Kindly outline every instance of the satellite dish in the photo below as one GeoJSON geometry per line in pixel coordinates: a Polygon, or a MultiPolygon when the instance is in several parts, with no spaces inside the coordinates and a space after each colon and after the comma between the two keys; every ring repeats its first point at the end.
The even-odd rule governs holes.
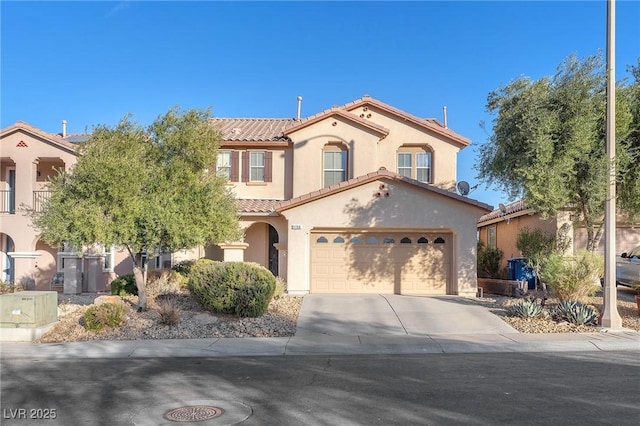
{"type": "Polygon", "coordinates": [[[460,181],[457,185],[457,188],[459,192],[462,196],[466,196],[468,195],[470,191],[470,187],[468,182],[464,181],[460,181]]]}
{"type": "Polygon", "coordinates": [[[502,214],[506,214],[507,212],[507,210],[504,204],[500,203],[499,204],[499,210],[500,210],[502,214]]]}

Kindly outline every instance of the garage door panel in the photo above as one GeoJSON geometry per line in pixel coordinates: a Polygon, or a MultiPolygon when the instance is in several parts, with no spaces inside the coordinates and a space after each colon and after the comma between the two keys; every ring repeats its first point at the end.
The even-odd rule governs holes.
{"type": "Polygon", "coordinates": [[[435,294],[446,294],[449,280],[451,236],[446,234],[441,235],[416,233],[398,233],[386,232],[357,234],[346,230],[340,233],[312,233],[311,256],[311,291],[316,293],[327,292],[370,293],[435,294]]]}

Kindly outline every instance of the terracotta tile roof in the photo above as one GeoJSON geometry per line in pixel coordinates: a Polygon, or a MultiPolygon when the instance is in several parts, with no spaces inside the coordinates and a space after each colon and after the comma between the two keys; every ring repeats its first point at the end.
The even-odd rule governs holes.
{"type": "Polygon", "coordinates": [[[11,134],[13,132],[21,130],[44,139],[66,150],[75,154],[76,146],[64,139],[59,135],[45,132],[23,121],[18,121],[12,125],[0,130],[0,137],[11,134]]]}
{"type": "Polygon", "coordinates": [[[518,214],[515,216],[520,216],[526,214],[528,214],[530,210],[527,206],[524,200],[519,200],[506,205],[504,206],[506,211],[502,212],[499,208],[494,210],[489,213],[482,216],[478,221],[479,225],[496,219],[500,219],[507,215],[518,214]]]}
{"type": "Polygon", "coordinates": [[[368,183],[377,180],[381,178],[385,178],[400,182],[404,182],[409,184],[453,199],[479,208],[486,211],[490,211],[493,207],[486,204],[469,198],[458,195],[457,193],[446,190],[433,185],[424,183],[384,169],[380,170],[329,186],[295,198],[278,202],[275,206],[275,210],[279,212],[322,198],[368,183]]]}
{"type": "Polygon", "coordinates": [[[286,135],[332,116],[339,116],[353,122],[357,123],[378,133],[383,137],[389,134],[390,130],[382,126],[346,111],[338,107],[333,107],[313,115],[302,119],[300,121],[296,121],[294,125],[286,129],[284,133],[286,135]]]}
{"type": "Polygon", "coordinates": [[[428,130],[432,131],[448,138],[464,146],[470,145],[471,141],[448,128],[445,128],[438,120],[431,118],[424,119],[408,113],[378,100],[366,95],[360,99],[347,103],[340,108],[349,111],[350,111],[366,104],[367,105],[376,107],[391,114],[401,117],[428,130]]]}
{"type": "Polygon", "coordinates": [[[285,128],[294,124],[295,119],[261,118],[213,118],[209,120],[213,125],[220,129],[224,141],[290,141],[283,133],[285,128]]]}
{"type": "Polygon", "coordinates": [[[236,199],[240,213],[271,213],[275,211],[275,206],[280,200],[253,199],[252,199],[236,199]]]}

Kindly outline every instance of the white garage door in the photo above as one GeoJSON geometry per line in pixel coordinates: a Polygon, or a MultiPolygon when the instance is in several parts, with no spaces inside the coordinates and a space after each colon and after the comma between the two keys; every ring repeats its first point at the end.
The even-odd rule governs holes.
{"type": "Polygon", "coordinates": [[[357,233],[343,232],[326,232],[314,231],[311,235],[311,293],[381,293],[446,295],[450,277],[451,234],[386,232],[357,233]]]}

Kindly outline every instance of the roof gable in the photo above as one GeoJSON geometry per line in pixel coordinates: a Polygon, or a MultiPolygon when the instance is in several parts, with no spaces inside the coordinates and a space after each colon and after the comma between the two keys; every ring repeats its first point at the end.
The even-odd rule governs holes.
{"type": "Polygon", "coordinates": [[[346,111],[352,111],[363,106],[370,106],[383,111],[389,114],[410,122],[427,131],[435,133],[451,141],[464,147],[469,145],[471,141],[439,123],[437,119],[427,119],[421,118],[406,112],[366,95],[359,99],[346,104],[340,107],[346,111]]]}
{"type": "Polygon", "coordinates": [[[355,124],[365,128],[378,134],[382,138],[386,137],[389,134],[390,130],[384,127],[349,112],[343,110],[337,107],[333,107],[331,108],[301,120],[291,127],[287,128],[284,133],[286,136],[290,134],[331,117],[340,117],[355,124]]]}
{"type": "Polygon", "coordinates": [[[58,135],[47,133],[23,121],[19,121],[12,125],[0,130],[0,138],[3,138],[17,132],[23,132],[37,139],[43,140],[43,141],[74,155],[78,155],[76,151],[76,145],[68,142],[58,135]]]}
{"type": "Polygon", "coordinates": [[[446,197],[458,202],[464,203],[482,210],[488,211],[492,211],[492,206],[483,203],[440,188],[433,185],[424,183],[396,173],[391,172],[385,169],[382,169],[377,171],[358,177],[306,194],[287,200],[276,203],[274,207],[278,213],[292,208],[348,190],[374,181],[383,178],[407,184],[426,191],[446,197]]]}

